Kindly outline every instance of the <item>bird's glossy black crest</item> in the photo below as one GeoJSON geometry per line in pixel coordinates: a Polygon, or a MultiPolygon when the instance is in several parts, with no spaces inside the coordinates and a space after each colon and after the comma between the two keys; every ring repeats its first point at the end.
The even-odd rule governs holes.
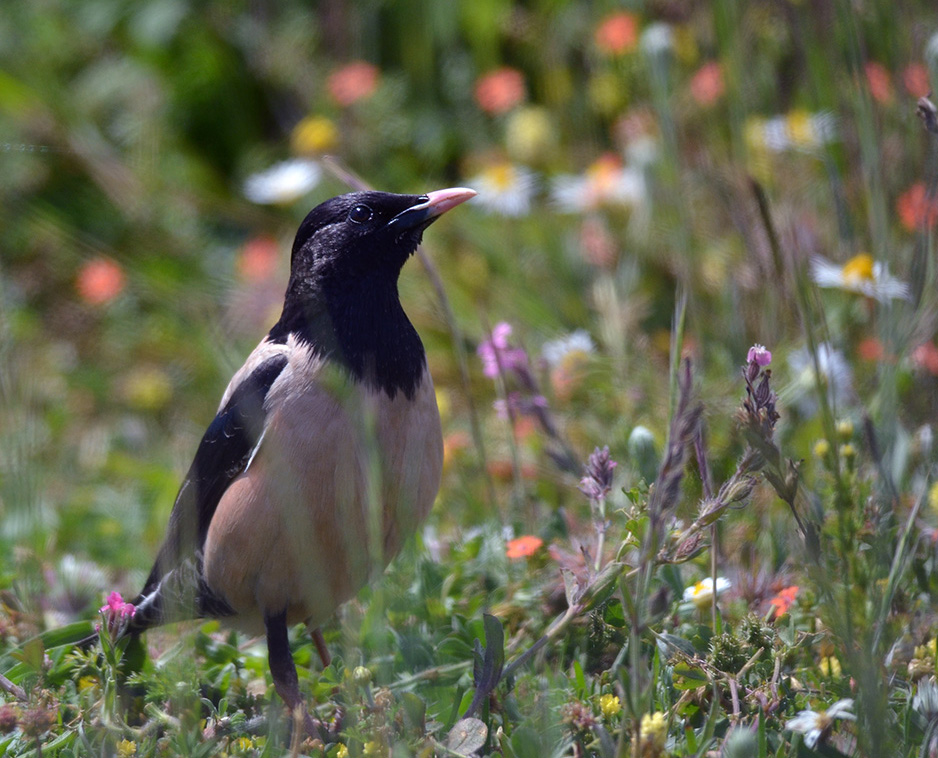
{"type": "Polygon", "coordinates": [[[341,364],[357,378],[393,397],[399,390],[409,397],[416,391],[424,371],[425,357],[422,343],[399,303],[397,281],[401,268],[419,244],[423,231],[433,219],[418,223],[391,222],[427,199],[423,196],[358,191],[331,199],[314,208],[301,223],[293,245],[290,278],[281,319],[270,332],[270,340],[284,343],[291,332],[309,343],[317,353],[341,364]]]}

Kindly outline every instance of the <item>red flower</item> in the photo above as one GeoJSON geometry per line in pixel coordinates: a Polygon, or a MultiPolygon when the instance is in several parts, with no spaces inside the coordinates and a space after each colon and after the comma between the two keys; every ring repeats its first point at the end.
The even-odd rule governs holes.
{"type": "Polygon", "coordinates": [[[76,286],[78,293],[83,300],[92,305],[98,306],[106,304],[118,296],[125,286],[126,276],[120,265],[111,259],[100,257],[87,262],[81,267],[76,282],[76,286]]]}
{"type": "Polygon", "coordinates": [[[903,74],[903,83],[908,93],[914,97],[920,97],[927,96],[931,90],[928,70],[923,64],[911,64],[904,69],[903,74]]]}
{"type": "Polygon", "coordinates": [[[346,65],[332,73],[329,77],[327,83],[327,89],[334,100],[341,106],[346,107],[372,95],[377,88],[379,75],[379,69],[375,66],[364,61],[357,61],[346,65]]]}
{"type": "Polygon", "coordinates": [[[475,97],[478,104],[483,111],[492,115],[499,115],[509,111],[524,100],[526,94],[524,80],[522,74],[513,68],[505,67],[486,73],[475,84],[475,97]]]}
{"type": "Polygon", "coordinates": [[[693,76],[690,83],[691,94],[695,101],[702,106],[709,107],[719,100],[725,94],[725,84],[723,75],[722,66],[719,62],[707,62],[693,76]]]}
{"type": "Polygon", "coordinates": [[[532,535],[524,535],[508,542],[506,552],[506,556],[510,559],[516,559],[533,555],[544,544],[542,539],[532,535]]]}
{"type": "Polygon", "coordinates": [[[891,81],[889,73],[885,67],[881,64],[876,62],[868,62],[864,67],[868,86],[871,94],[875,100],[882,104],[888,104],[892,102],[893,98],[893,93],[891,81]]]}
{"type": "Polygon", "coordinates": [[[898,198],[896,208],[902,225],[909,231],[918,231],[922,226],[931,227],[938,221],[938,201],[933,197],[928,196],[924,183],[919,182],[914,184],[898,198]]]}
{"type": "Polygon", "coordinates": [[[879,339],[873,337],[864,338],[857,346],[857,352],[859,357],[863,360],[873,362],[881,361],[884,357],[885,353],[883,345],[879,339]]]}
{"type": "Polygon", "coordinates": [[[620,55],[635,49],[638,41],[638,18],[633,14],[625,11],[612,14],[606,17],[597,28],[594,35],[595,44],[603,52],[610,55],[620,55]]]}
{"type": "Polygon", "coordinates": [[[770,600],[770,605],[775,606],[775,612],[774,617],[777,619],[786,614],[793,603],[800,587],[792,585],[781,590],[776,596],[770,600]]]}

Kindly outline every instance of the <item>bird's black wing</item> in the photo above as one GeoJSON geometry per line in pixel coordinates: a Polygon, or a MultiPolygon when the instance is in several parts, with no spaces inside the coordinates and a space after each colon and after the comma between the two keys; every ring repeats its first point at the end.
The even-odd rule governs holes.
{"type": "Polygon", "coordinates": [[[259,365],[232,392],[227,402],[206,430],[177,496],[170,518],[166,538],[142,591],[135,601],[139,610],[132,626],[140,630],[161,623],[187,611],[189,616],[223,616],[232,613],[225,601],[210,591],[202,576],[202,551],[209,527],[221,497],[234,479],[245,470],[262,437],[266,415],[264,403],[270,388],[287,364],[287,356],[281,353],[271,357],[259,365]],[[179,607],[171,613],[168,604],[179,607]]]}

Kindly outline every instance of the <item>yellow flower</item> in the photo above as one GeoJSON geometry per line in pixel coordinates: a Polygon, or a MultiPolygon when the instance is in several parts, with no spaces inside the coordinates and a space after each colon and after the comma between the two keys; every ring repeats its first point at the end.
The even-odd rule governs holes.
{"type": "Polygon", "coordinates": [[[384,756],[388,755],[387,746],[380,740],[372,740],[364,744],[363,753],[366,756],[384,756]]]}
{"type": "Polygon", "coordinates": [[[830,443],[825,439],[819,439],[815,444],[813,448],[814,455],[819,458],[823,458],[827,456],[830,450],[830,443]]]}
{"type": "Polygon", "coordinates": [[[622,708],[619,697],[611,694],[607,694],[600,697],[600,708],[603,715],[606,719],[610,719],[615,715],[621,712],[622,708]]]}
{"type": "Polygon", "coordinates": [[[841,446],[840,449],[840,454],[843,458],[848,460],[853,458],[857,454],[854,446],[848,443],[841,446]]]}
{"type": "Polygon", "coordinates": [[[667,715],[663,712],[656,712],[652,714],[646,714],[642,717],[640,727],[640,740],[643,750],[643,755],[659,755],[663,751],[667,736],[667,715]]]}
{"type": "Polygon", "coordinates": [[[302,154],[320,154],[328,151],[336,147],[339,141],[339,135],[337,127],[330,119],[320,116],[308,116],[299,122],[291,133],[291,145],[295,153],[302,154]]]}
{"type": "Polygon", "coordinates": [[[117,755],[121,758],[129,758],[137,753],[137,747],[136,743],[126,739],[119,741],[117,748],[117,755]]]}
{"type": "Polygon", "coordinates": [[[541,107],[527,106],[518,109],[511,115],[506,125],[505,143],[508,153],[513,159],[525,162],[534,162],[546,155],[555,147],[557,134],[547,110],[541,107]]]}
{"type": "Polygon", "coordinates": [[[253,739],[249,737],[243,736],[234,741],[234,747],[240,752],[245,753],[253,749],[255,746],[253,739]]]}
{"type": "Polygon", "coordinates": [[[349,754],[348,747],[344,744],[340,744],[336,750],[334,758],[348,758],[349,754]]]}
{"type": "Polygon", "coordinates": [[[98,683],[96,678],[90,675],[81,677],[78,682],[78,688],[79,692],[83,692],[87,690],[95,687],[98,683]]]}
{"type": "Polygon", "coordinates": [[[796,144],[813,145],[817,139],[817,136],[814,119],[811,113],[802,109],[797,109],[792,111],[788,114],[786,119],[789,135],[792,142],[796,144]]]}
{"type": "Polygon", "coordinates": [[[935,482],[930,488],[928,494],[928,503],[932,510],[938,512],[938,482],[935,482]]]}
{"type": "Polygon", "coordinates": [[[854,428],[852,421],[848,419],[842,419],[837,422],[836,429],[838,435],[844,442],[848,441],[853,438],[854,428]]]}
{"type": "Polygon", "coordinates": [[[840,661],[834,656],[820,658],[819,667],[821,671],[824,675],[833,678],[839,678],[842,674],[842,667],[840,661]]]}

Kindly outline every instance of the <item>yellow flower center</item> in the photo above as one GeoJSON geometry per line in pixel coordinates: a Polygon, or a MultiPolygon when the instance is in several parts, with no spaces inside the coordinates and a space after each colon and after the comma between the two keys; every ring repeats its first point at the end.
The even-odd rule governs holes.
{"type": "Polygon", "coordinates": [[[816,140],[816,135],[811,114],[805,110],[800,109],[789,112],[786,120],[789,134],[791,139],[795,144],[806,145],[812,145],[816,140]]]}
{"type": "Polygon", "coordinates": [[[339,136],[337,127],[330,119],[319,116],[310,116],[301,120],[294,129],[291,135],[291,141],[294,151],[299,154],[319,154],[334,148],[338,144],[339,136]]]}
{"type": "Polygon", "coordinates": [[[487,168],[484,173],[495,189],[500,192],[509,190],[514,187],[516,180],[516,173],[513,166],[507,162],[501,162],[493,165],[487,168]]]}
{"type": "Polygon", "coordinates": [[[842,274],[845,283],[858,283],[862,281],[872,281],[875,279],[874,274],[874,263],[873,258],[868,254],[862,253],[848,260],[843,267],[842,274]]]}

